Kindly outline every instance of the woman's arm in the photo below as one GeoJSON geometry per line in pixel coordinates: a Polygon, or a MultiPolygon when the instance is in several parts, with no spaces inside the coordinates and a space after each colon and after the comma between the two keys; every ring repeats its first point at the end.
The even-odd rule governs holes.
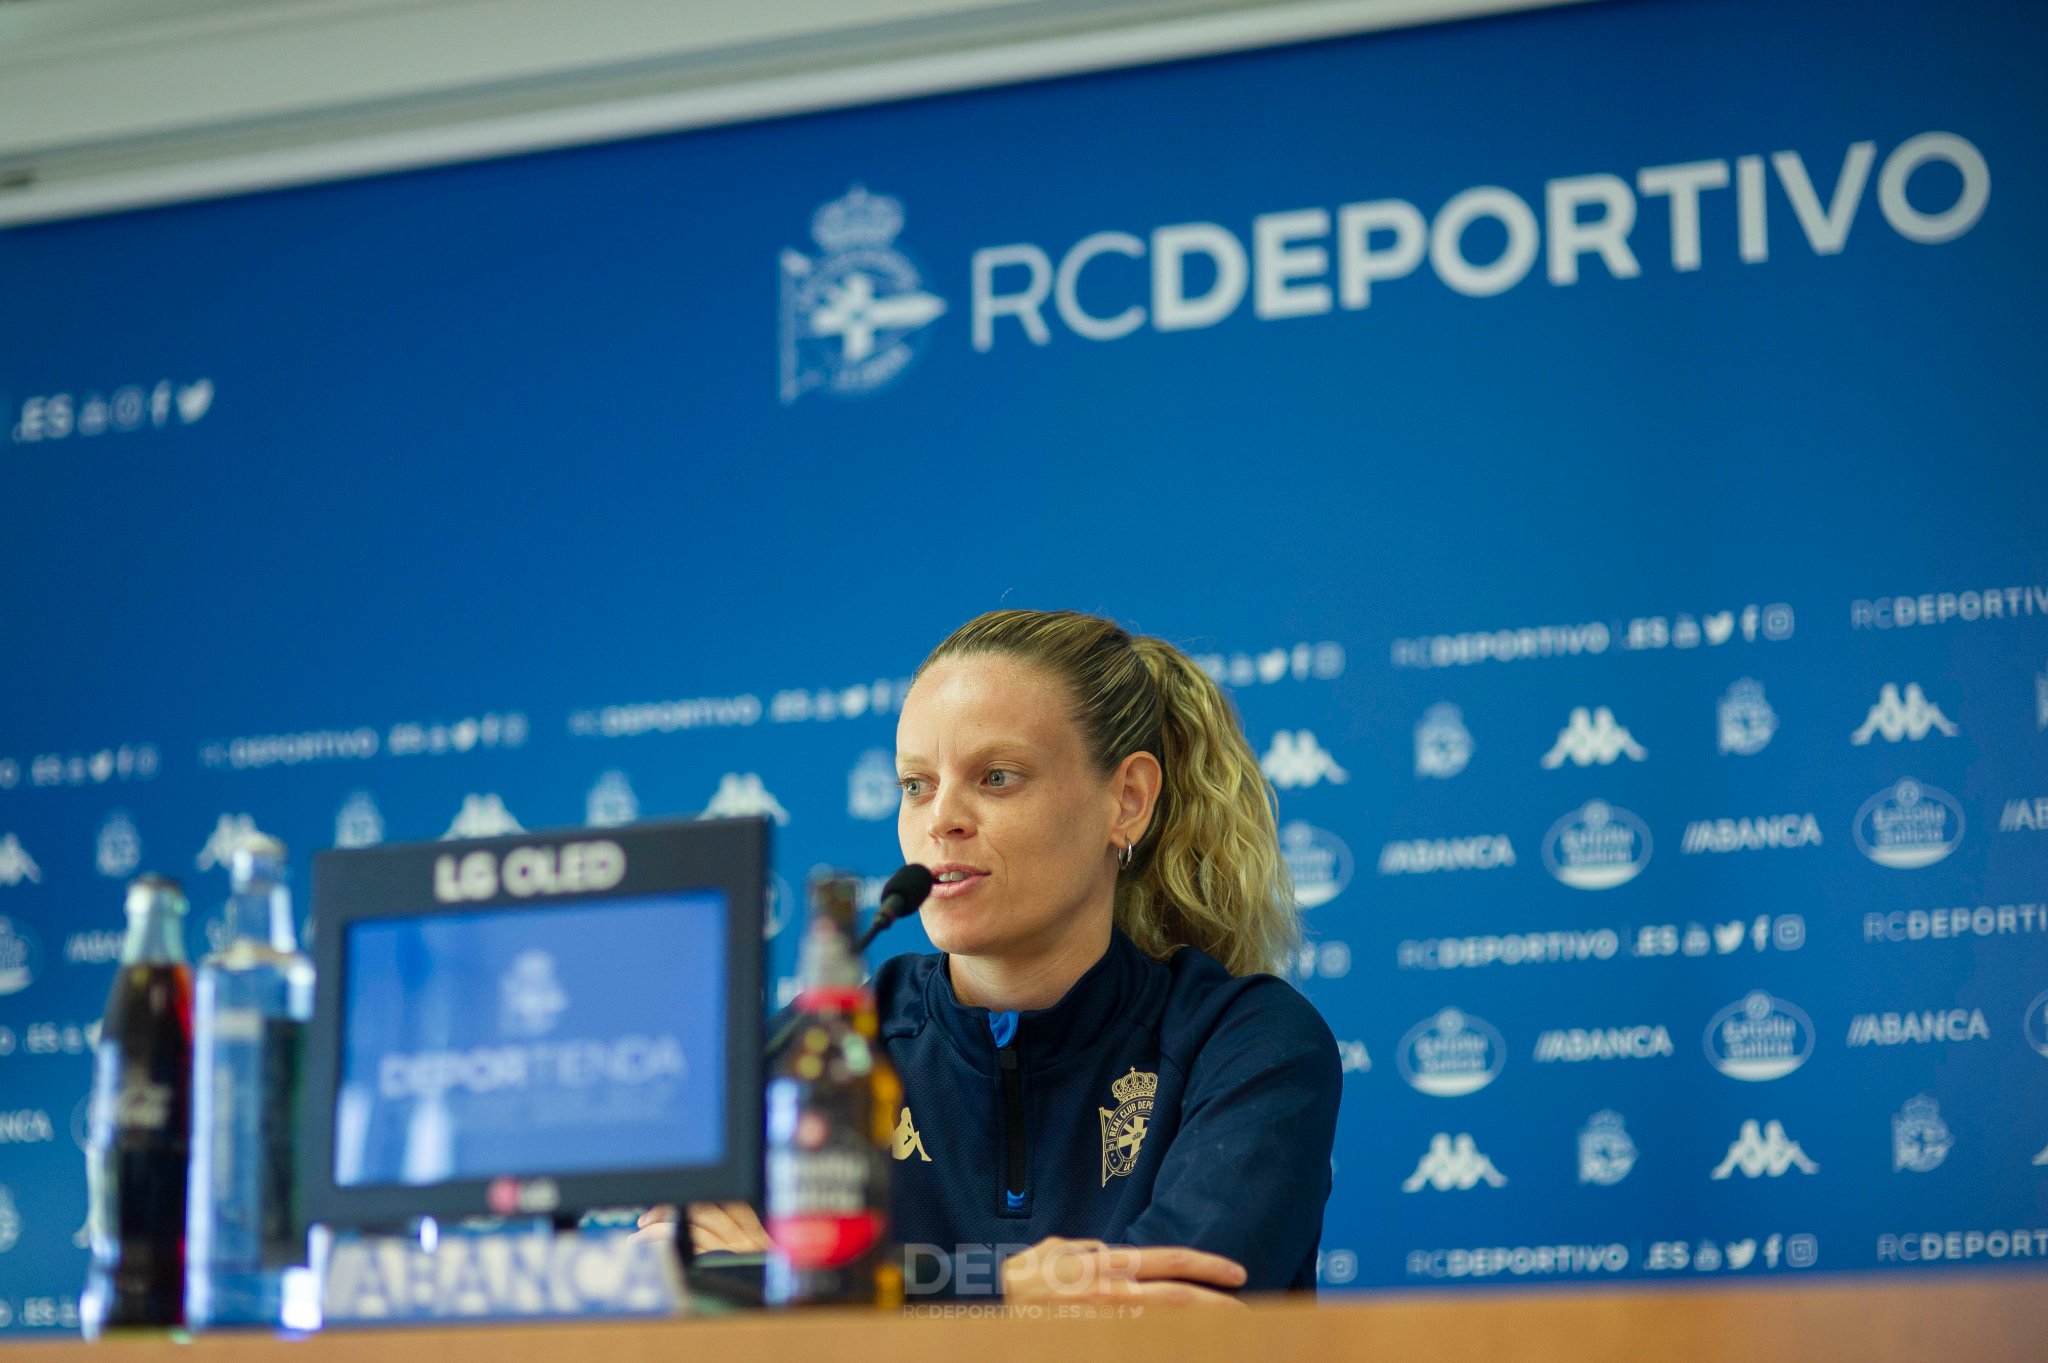
{"type": "Polygon", "coordinates": [[[1342,1079],[1340,1058],[1330,1030],[1308,1001],[1280,980],[1262,981],[1237,999],[1192,1059],[1181,1122],[1154,1182],[1153,1200],[1127,1230],[1133,1245],[1181,1245],[1219,1254],[1244,1266],[1247,1290],[1274,1291],[1303,1285],[1304,1268],[1313,1264],[1331,1184],[1331,1158],[1342,1079]]]}

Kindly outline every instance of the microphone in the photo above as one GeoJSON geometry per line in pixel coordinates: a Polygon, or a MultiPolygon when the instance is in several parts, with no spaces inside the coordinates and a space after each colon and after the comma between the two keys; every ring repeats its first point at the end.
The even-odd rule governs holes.
{"type": "Polygon", "coordinates": [[[854,955],[861,956],[880,932],[896,922],[917,912],[930,893],[934,880],[929,868],[913,863],[904,866],[892,875],[884,885],[878,906],[868,925],[853,944],[854,955]]]}
{"type": "MultiPolygon", "coordinates": [[[[902,867],[885,882],[877,909],[866,928],[852,945],[852,955],[857,962],[876,936],[888,926],[917,911],[928,896],[934,882],[931,872],[923,865],[911,864],[902,867]]],[[[784,1022],[765,1040],[764,1055],[772,1058],[784,1049],[805,1015],[791,1007],[784,1022]]]]}

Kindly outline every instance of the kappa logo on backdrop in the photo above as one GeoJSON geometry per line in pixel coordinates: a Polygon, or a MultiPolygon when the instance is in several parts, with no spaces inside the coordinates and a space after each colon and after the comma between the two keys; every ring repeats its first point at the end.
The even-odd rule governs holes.
{"type": "Polygon", "coordinates": [[[1276,788],[1286,790],[1312,787],[1325,780],[1333,784],[1348,783],[1349,775],[1320,744],[1312,730],[1302,729],[1297,731],[1278,730],[1261,760],[1261,769],[1276,788]]]}
{"type": "Polygon", "coordinates": [[[769,792],[758,774],[728,772],[722,776],[718,787],[700,817],[708,818],[767,816],[780,826],[789,824],[790,816],[773,794],[769,792]]]}
{"type": "Polygon", "coordinates": [[[1859,849],[1875,863],[1895,869],[1917,869],[1943,860],[1959,846],[1964,832],[1963,810],[1957,801],[1947,793],[1908,777],[1872,796],[1858,811],[1853,832],[1859,849]]]}
{"type": "Polygon", "coordinates": [[[1397,1067],[1404,1080],[1418,1091],[1435,1096],[1461,1096],[1475,1092],[1493,1082],[1505,1064],[1506,1046],[1500,1032],[1484,1020],[1451,1006],[1420,1022],[1401,1038],[1397,1051],[1397,1067]]]}
{"type": "Polygon", "coordinates": [[[555,959],[548,951],[531,948],[517,955],[500,981],[500,1030],[505,1034],[524,1037],[538,1037],[552,1031],[561,1014],[569,1005],[569,998],[557,980],[555,959]]]}
{"type": "Polygon", "coordinates": [[[384,838],[384,824],[382,816],[372,796],[368,792],[358,791],[350,795],[337,813],[335,829],[335,846],[344,849],[380,845],[384,838]]]}
{"type": "Polygon", "coordinates": [[[1907,1101],[1892,1119],[1894,1172],[1930,1173],[1945,1160],[1953,1145],[1953,1138],[1949,1128],[1939,1115],[1938,1104],[1930,1096],[1923,1094],[1907,1101]]]}
{"type": "Polygon", "coordinates": [[[1566,725],[1559,733],[1553,747],[1539,760],[1542,768],[1554,770],[1568,760],[1576,766],[1610,765],[1623,755],[1636,762],[1644,761],[1648,754],[1634,739],[1627,729],[1618,723],[1610,708],[1603,706],[1597,708],[1575,707],[1570,711],[1566,725]]]}
{"type": "Polygon", "coordinates": [[[1802,1066],[1811,1055],[1816,1035],[1810,1018],[1799,1007],[1759,989],[1718,1012],[1708,1024],[1703,1041],[1708,1059],[1718,1071],[1730,1077],[1749,1082],[1764,1082],[1781,1078],[1802,1066]]]}
{"type": "Polygon", "coordinates": [[[1763,687],[1753,679],[1743,678],[1731,685],[1717,705],[1719,753],[1746,756],[1755,755],[1767,747],[1778,728],[1778,717],[1765,698],[1763,687]]]}
{"type": "Polygon", "coordinates": [[[1641,761],[1650,755],[1614,717],[1614,711],[1604,705],[1589,711],[1583,706],[1573,706],[1563,728],[1556,732],[1556,741],[1541,758],[1545,772],[1553,772],[1566,763],[1580,767],[1614,765],[1615,757],[1628,757],[1628,761],[1641,761]]]}
{"type": "Polygon", "coordinates": [[[1508,1180],[1477,1147],[1473,1137],[1465,1132],[1454,1136],[1440,1132],[1432,1136],[1428,1149],[1402,1187],[1403,1193],[1416,1193],[1426,1186],[1439,1191],[1469,1191],[1482,1183],[1495,1188],[1505,1186],[1508,1180]]]}
{"type": "Polygon", "coordinates": [[[1626,1131],[1623,1116],[1610,1110],[1604,1110],[1593,1115],[1579,1135],[1579,1182],[1610,1186],[1621,1182],[1632,1169],[1637,1157],[1637,1149],[1626,1131]]]}
{"type": "Polygon", "coordinates": [[[1417,776],[1444,779],[1455,777],[1467,767],[1473,753],[1473,738],[1463,723],[1460,708],[1448,703],[1440,703],[1430,707],[1415,727],[1415,771],[1417,776]]]}
{"type": "Polygon", "coordinates": [[[1757,1119],[1745,1119],[1740,1126],[1738,1136],[1731,1144],[1724,1159],[1710,1174],[1713,1180],[1727,1180],[1737,1169],[1747,1178],[1769,1177],[1779,1178],[1794,1168],[1807,1176],[1818,1172],[1818,1165],[1807,1156],[1797,1141],[1789,1138],[1781,1122],[1775,1119],[1767,1120],[1760,1129],[1757,1119]]]}
{"type": "Polygon", "coordinates": [[[1349,884],[1354,868],[1352,855],[1347,845],[1333,833],[1297,819],[1280,828],[1281,849],[1293,883],[1297,907],[1304,910],[1317,908],[1335,899],[1349,884]]]}
{"type": "Polygon", "coordinates": [[[617,827],[632,823],[639,818],[639,803],[626,774],[618,770],[608,770],[600,775],[586,797],[586,825],[594,827],[617,827]]]}
{"type": "Polygon", "coordinates": [[[40,868],[24,848],[16,834],[10,832],[0,839],[0,886],[12,887],[21,884],[24,880],[40,884],[40,868]]]}
{"type": "Polygon", "coordinates": [[[15,994],[27,988],[34,981],[38,955],[37,942],[27,929],[4,917],[0,917],[0,996],[15,994]]]}
{"type": "Polygon", "coordinates": [[[918,268],[892,245],[906,222],[902,202],[855,185],[842,197],[822,205],[812,216],[810,233],[824,254],[814,259],[787,248],[781,254],[781,400],[787,405],[815,387],[846,395],[870,392],[890,384],[915,358],[926,328],[948,309],[945,300],[925,290],[918,268]]]}
{"type": "Polygon", "coordinates": [[[231,867],[235,849],[252,838],[264,836],[250,814],[224,814],[218,817],[215,827],[195,859],[196,869],[203,871],[231,867]]]}
{"type": "Polygon", "coordinates": [[[440,837],[443,841],[493,837],[525,832],[525,830],[505,805],[500,796],[494,793],[465,794],[462,806],[446,832],[440,837]]]}
{"type": "Polygon", "coordinates": [[[1634,813],[1596,798],[1558,820],[1547,833],[1543,845],[1544,863],[1555,878],[1567,885],[1588,891],[1611,889],[1635,879],[1647,865],[1653,848],[1648,827],[1634,813]]]}
{"type": "Polygon", "coordinates": [[[1908,683],[1902,697],[1897,684],[1887,683],[1881,687],[1878,701],[1871,706],[1864,722],[1850,737],[1853,745],[1867,745],[1875,735],[1891,742],[1924,740],[1932,731],[1947,737],[1958,737],[1958,729],[1924,693],[1918,683],[1908,683]]]}
{"type": "Polygon", "coordinates": [[[116,810],[109,815],[97,835],[95,854],[96,869],[102,876],[119,879],[129,877],[140,863],[142,850],[139,834],[132,820],[125,811],[116,810]]]}
{"type": "Polygon", "coordinates": [[[901,802],[901,789],[890,753],[878,748],[864,751],[848,776],[848,812],[851,817],[865,821],[882,821],[896,815],[901,802]]]}

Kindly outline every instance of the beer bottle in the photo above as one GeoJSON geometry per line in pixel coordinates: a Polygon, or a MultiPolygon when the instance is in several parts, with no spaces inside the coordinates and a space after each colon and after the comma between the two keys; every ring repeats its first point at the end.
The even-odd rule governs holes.
{"type": "Polygon", "coordinates": [[[183,1326],[184,1261],[190,1120],[192,978],[182,943],[187,902],[177,881],[146,874],[131,883],[126,898],[127,932],[96,1045],[87,1143],[89,1264],[79,1310],[85,1336],[93,1339],[108,1331],[176,1329],[183,1326]]]}
{"type": "Polygon", "coordinates": [[[294,1140],[303,1033],[312,1008],[313,966],[298,949],[286,873],[286,849],[280,841],[261,833],[247,837],[231,856],[231,884],[221,949],[203,959],[197,971],[194,1012],[193,1125],[187,1230],[186,1307],[191,1328],[240,1325],[317,1329],[320,1307],[303,1237],[293,1237],[294,1140]]]}
{"type": "Polygon", "coordinates": [[[852,945],[859,880],[845,875],[814,876],[810,889],[811,914],[800,952],[801,988],[787,1042],[771,1060],[766,1095],[766,1225],[772,1244],[764,1274],[764,1298],[772,1305],[868,1305],[894,1309],[902,1303],[902,1271],[887,1232],[889,1142],[902,1096],[901,1082],[879,1044],[876,1004],[852,945]]]}

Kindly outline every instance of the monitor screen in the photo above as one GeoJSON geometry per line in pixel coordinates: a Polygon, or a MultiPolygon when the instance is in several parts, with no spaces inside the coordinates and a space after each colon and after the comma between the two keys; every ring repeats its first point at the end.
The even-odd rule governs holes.
{"type": "Polygon", "coordinates": [[[533,908],[363,920],[347,926],[340,1079],[334,1116],[334,1180],[346,1187],[717,1164],[725,1154],[726,897],[711,890],[533,908]]]}
{"type": "Polygon", "coordinates": [[[771,835],[765,818],[666,821],[321,852],[314,858],[315,992],[299,1100],[296,1221],[341,1229],[402,1230],[422,1218],[546,1215],[559,1220],[592,1210],[758,1196],[762,1137],[763,914],[771,835]]]}

